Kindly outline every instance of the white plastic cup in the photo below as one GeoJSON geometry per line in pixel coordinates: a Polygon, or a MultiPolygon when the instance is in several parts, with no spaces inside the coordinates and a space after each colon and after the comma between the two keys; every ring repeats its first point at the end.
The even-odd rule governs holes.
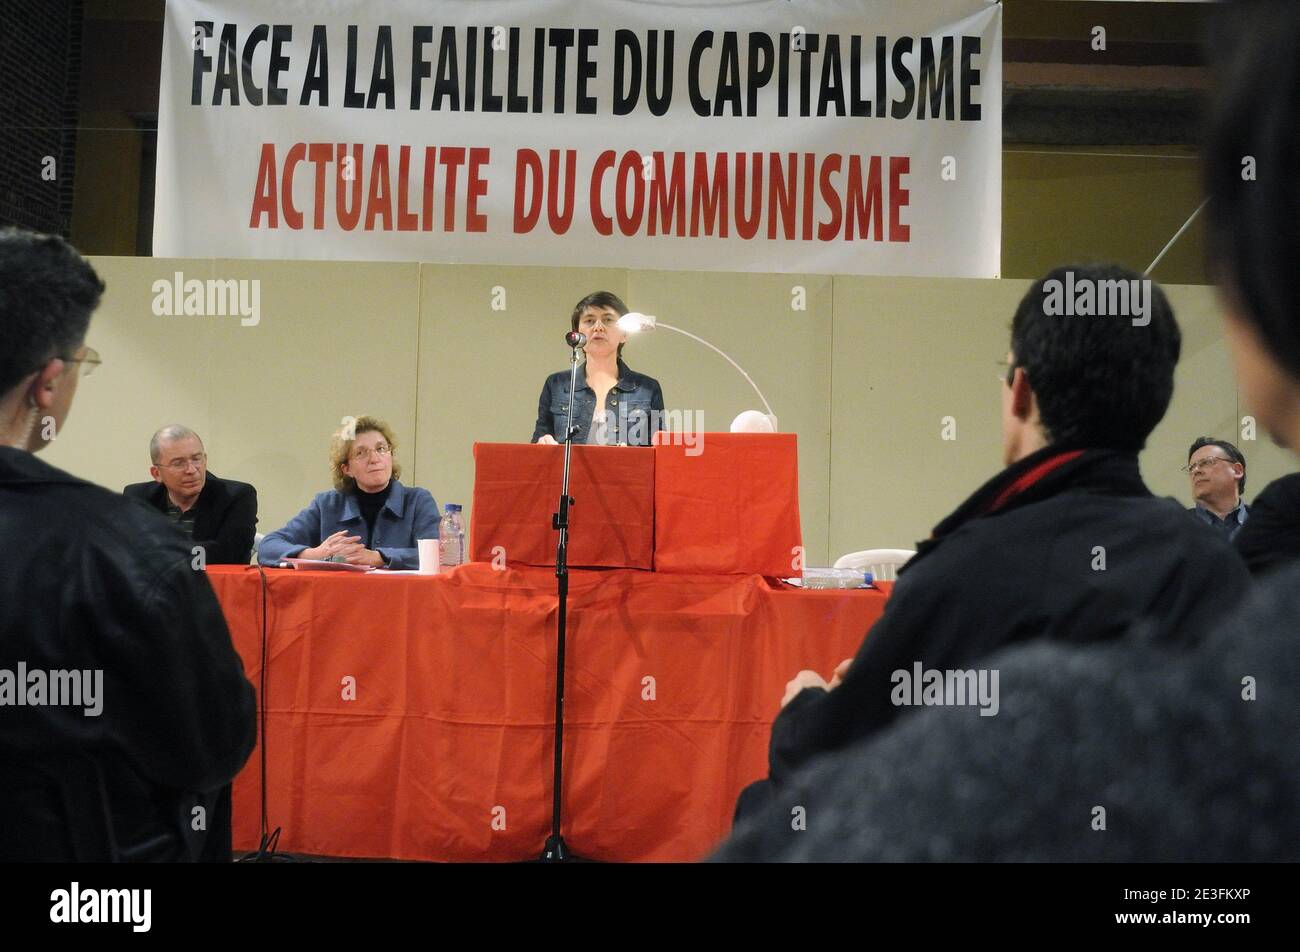
{"type": "Polygon", "coordinates": [[[437,575],[440,571],[440,547],[438,538],[417,540],[419,563],[418,574],[429,575],[437,575]]]}

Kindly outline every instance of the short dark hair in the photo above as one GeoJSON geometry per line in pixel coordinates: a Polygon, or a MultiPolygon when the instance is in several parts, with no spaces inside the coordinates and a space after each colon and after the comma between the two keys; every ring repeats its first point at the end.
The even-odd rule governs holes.
{"type": "Polygon", "coordinates": [[[92,314],[99,302],[105,286],[94,270],[71,245],[59,237],[10,227],[0,229],[0,395],[9,393],[19,382],[55,357],[70,358],[84,341],[92,314]]]}
{"type": "Polygon", "coordinates": [[[1246,481],[1246,459],[1240,450],[1233,444],[1225,440],[1204,436],[1196,439],[1189,447],[1187,457],[1189,462],[1194,453],[1202,447],[1210,445],[1215,446],[1223,450],[1232,462],[1241,464],[1243,473],[1239,481],[1238,490],[1239,494],[1244,496],[1246,481]]]}
{"type": "Polygon", "coordinates": [[[1208,199],[1208,269],[1216,281],[1240,298],[1246,313],[1241,315],[1255,327],[1270,353],[1289,374],[1300,379],[1300,284],[1296,278],[1296,263],[1300,258],[1300,225],[1295,214],[1300,203],[1300,82],[1300,5],[1293,0],[1253,0],[1225,4],[1212,12],[1209,57],[1215,73],[1215,90],[1204,134],[1204,178],[1208,199]]]}
{"type": "MultiPolygon", "coordinates": [[[[603,309],[608,308],[613,310],[621,316],[625,315],[630,312],[627,306],[615,293],[607,291],[597,291],[584,296],[575,306],[571,316],[571,330],[577,331],[580,318],[583,312],[588,308],[603,309]]],[[[617,351],[617,358],[621,359],[624,344],[619,344],[617,351]]]]}
{"type": "Polygon", "coordinates": [[[1138,452],[1163,416],[1172,397],[1174,370],[1180,355],[1181,335],[1164,292],[1152,281],[1145,324],[1135,324],[1130,315],[1087,316],[1055,313],[1047,305],[1053,290],[1092,282],[1094,290],[1110,286],[1100,282],[1144,280],[1141,275],[1116,265],[1074,265],[1057,268],[1034,284],[1019,304],[1011,326],[1011,349],[1014,365],[1023,368],[1037,400],[1048,441],[1054,444],[1138,452]]]}

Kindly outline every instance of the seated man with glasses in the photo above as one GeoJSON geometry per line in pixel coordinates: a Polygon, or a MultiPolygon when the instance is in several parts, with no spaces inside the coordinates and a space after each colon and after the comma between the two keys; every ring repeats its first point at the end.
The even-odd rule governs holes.
{"type": "Polygon", "coordinates": [[[152,507],[168,517],[196,546],[203,548],[205,564],[249,564],[257,520],[257,496],[255,488],[249,484],[220,478],[207,471],[207,458],[202,441],[195,432],[181,425],[171,425],[159,430],[150,440],[151,481],[127,485],[123,494],[152,507]]]}
{"type": "Polygon", "coordinates": [[[396,439],[388,424],[369,415],[350,419],[332,438],[330,460],[334,489],[317,494],[310,504],[282,528],[265,536],[258,547],[258,559],[264,564],[276,564],[287,558],[315,559],[394,569],[416,569],[419,565],[417,540],[438,538],[439,513],[437,503],[426,489],[404,486],[399,480],[401,468],[394,458],[396,439]]]}
{"type": "Polygon", "coordinates": [[[1230,540],[1234,539],[1248,518],[1248,508],[1243,500],[1246,477],[1246,465],[1244,456],[1236,446],[1229,442],[1208,437],[1199,437],[1189,448],[1187,465],[1181,470],[1190,475],[1192,492],[1196,505],[1189,509],[1198,519],[1220,532],[1230,540]]]}

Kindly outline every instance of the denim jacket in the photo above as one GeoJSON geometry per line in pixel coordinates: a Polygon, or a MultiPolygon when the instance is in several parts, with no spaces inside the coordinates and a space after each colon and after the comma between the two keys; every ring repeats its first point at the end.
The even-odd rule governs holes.
{"type": "MultiPolygon", "coordinates": [[[[606,416],[610,442],[640,446],[649,446],[655,432],[661,428],[664,401],[660,384],[654,378],[631,371],[623,361],[618,360],[619,379],[606,398],[606,416]]],[[[537,421],[531,441],[535,443],[542,436],[548,434],[562,443],[565,438],[570,372],[562,371],[549,375],[543,387],[539,401],[537,421]]],[[[574,438],[574,444],[586,444],[589,440],[596,399],[594,391],[587,383],[584,363],[577,368],[573,423],[577,429],[574,438]]]]}
{"type": "Polygon", "coordinates": [[[330,490],[317,494],[309,505],[280,529],[266,535],[258,546],[258,562],[274,565],[283,559],[295,557],[304,549],[317,546],[324,539],[340,530],[359,536],[366,547],[378,551],[386,560],[386,567],[394,569],[414,569],[419,567],[417,539],[438,539],[439,513],[436,501],[426,489],[405,486],[393,478],[391,491],[376,519],[372,538],[366,539],[366,526],[354,494],[330,490]]]}

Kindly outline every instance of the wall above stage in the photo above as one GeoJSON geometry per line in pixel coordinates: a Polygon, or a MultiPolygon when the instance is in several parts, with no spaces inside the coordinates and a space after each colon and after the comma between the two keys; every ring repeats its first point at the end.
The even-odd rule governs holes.
{"type": "MultiPolygon", "coordinates": [[[[111,489],[148,478],[148,440],[157,428],[176,421],[191,426],[205,439],[211,471],[256,484],[261,502],[260,532],[278,528],[329,483],[328,440],[343,415],[369,413],[385,417],[396,429],[404,482],[427,486],[440,502],[471,503],[474,441],[528,441],[544,377],[568,366],[563,337],[573,304],[590,290],[611,289],[633,308],[695,333],[726,351],[749,372],[773,406],[783,431],[798,433],[801,517],[809,564],[825,564],[847,551],[869,547],[911,547],[973,489],[1001,468],[998,363],[1006,355],[1011,314],[1029,282],[1017,280],[923,279],[414,264],[93,257],[91,261],[109,286],[88,338],[105,363],[80,385],[68,426],[42,458],[111,489]],[[172,314],[177,272],[186,280],[256,281],[257,316],[172,314]]],[[[1243,439],[1241,405],[1211,287],[1165,286],[1185,336],[1173,403],[1142,457],[1142,472],[1153,491],[1190,501],[1182,465],[1192,438],[1211,434],[1237,442],[1248,459],[1249,498],[1295,464],[1262,433],[1243,439]]],[[[668,407],[703,419],[704,430],[721,430],[757,401],[747,383],[717,355],[681,335],[657,332],[630,341],[623,356],[632,368],[660,379],[668,407]]],[[[234,285],[252,305],[252,284],[234,285]]]]}

